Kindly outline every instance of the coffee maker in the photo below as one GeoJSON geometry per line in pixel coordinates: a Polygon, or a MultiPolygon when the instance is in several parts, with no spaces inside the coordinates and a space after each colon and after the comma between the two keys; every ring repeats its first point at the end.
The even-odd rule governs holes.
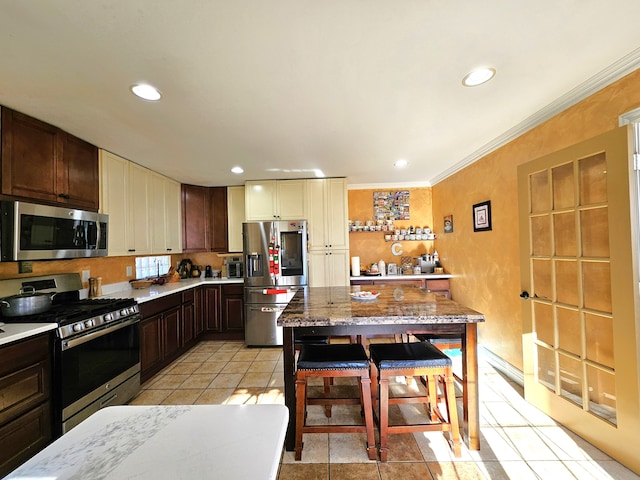
{"type": "Polygon", "coordinates": [[[226,257],[224,262],[226,267],[227,275],[228,278],[243,278],[243,264],[241,256],[232,256],[230,257],[226,257]]]}

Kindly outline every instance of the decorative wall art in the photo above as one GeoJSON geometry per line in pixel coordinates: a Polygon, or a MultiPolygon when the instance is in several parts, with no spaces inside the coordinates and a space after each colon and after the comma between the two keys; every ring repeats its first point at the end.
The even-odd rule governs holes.
{"type": "Polygon", "coordinates": [[[409,201],[410,194],[409,190],[392,192],[388,191],[377,191],[373,193],[373,197],[374,217],[379,220],[410,220],[409,201]]]}
{"type": "Polygon", "coordinates": [[[474,232],[492,230],[491,210],[490,201],[486,201],[474,205],[472,210],[473,214],[473,218],[474,232]]]}
{"type": "Polygon", "coordinates": [[[451,233],[454,231],[453,226],[453,215],[446,215],[448,216],[444,216],[444,233],[451,233]]]}

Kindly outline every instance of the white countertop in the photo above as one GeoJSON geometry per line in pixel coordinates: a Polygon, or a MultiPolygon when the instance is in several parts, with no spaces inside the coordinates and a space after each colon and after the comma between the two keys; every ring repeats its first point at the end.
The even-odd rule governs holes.
{"type": "Polygon", "coordinates": [[[6,323],[0,327],[3,332],[0,332],[0,346],[31,337],[52,330],[56,329],[58,325],[55,323],[6,323]]]}
{"type": "MultiPolygon", "coordinates": [[[[106,294],[99,298],[134,298],[138,303],[142,303],[175,293],[202,285],[239,284],[243,284],[244,280],[240,278],[199,278],[195,279],[183,280],[178,282],[174,282],[163,285],[154,285],[148,288],[142,289],[132,289],[127,281],[118,284],[106,285],[103,290],[106,294]]],[[[0,328],[5,331],[0,333],[0,346],[31,337],[35,335],[56,329],[58,325],[55,323],[7,323],[0,328]]],[[[14,317],[16,322],[20,322],[18,318],[14,317]]]]}
{"type": "Polygon", "coordinates": [[[177,282],[173,282],[162,285],[153,285],[147,288],[141,289],[132,289],[128,283],[120,284],[124,288],[118,289],[113,287],[104,289],[105,294],[101,298],[134,298],[138,303],[142,303],[175,293],[196,287],[200,285],[242,284],[245,282],[242,278],[197,278],[195,279],[181,280],[177,282]]]}
{"type": "Polygon", "coordinates": [[[369,275],[351,276],[349,280],[378,280],[380,279],[389,280],[418,279],[448,279],[454,276],[451,274],[428,274],[424,274],[382,275],[369,275]]]}
{"type": "Polygon", "coordinates": [[[276,480],[288,419],[288,409],[283,405],[187,405],[183,406],[129,406],[107,407],[97,412],[4,478],[25,480],[42,479],[117,479],[188,480],[210,478],[221,480],[229,479],[276,480]]]}

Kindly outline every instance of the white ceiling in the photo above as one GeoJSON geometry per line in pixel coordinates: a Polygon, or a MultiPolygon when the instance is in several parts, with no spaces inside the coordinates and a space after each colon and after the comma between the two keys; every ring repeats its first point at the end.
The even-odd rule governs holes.
{"type": "Polygon", "coordinates": [[[349,185],[430,185],[525,129],[590,92],[640,66],[640,0],[562,0],[440,0],[177,0],[0,0],[0,103],[58,126],[90,142],[185,183],[205,185],[236,185],[250,179],[311,177],[315,168],[329,176],[347,176],[349,185]],[[497,75],[490,83],[474,88],[462,87],[461,78],[480,64],[496,67],[497,75]],[[162,102],[142,102],[128,91],[135,82],[150,82],[163,92],[162,102]],[[395,170],[391,164],[402,157],[410,162],[404,170],[395,170]],[[240,177],[229,172],[235,164],[246,170],[240,177]]]}

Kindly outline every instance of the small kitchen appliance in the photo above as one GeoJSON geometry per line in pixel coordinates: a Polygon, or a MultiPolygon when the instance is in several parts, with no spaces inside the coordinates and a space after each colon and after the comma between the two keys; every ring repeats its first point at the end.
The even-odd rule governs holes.
{"type": "Polygon", "coordinates": [[[238,256],[233,256],[231,257],[225,257],[225,262],[227,273],[227,278],[243,278],[243,264],[242,257],[238,256]]]}

